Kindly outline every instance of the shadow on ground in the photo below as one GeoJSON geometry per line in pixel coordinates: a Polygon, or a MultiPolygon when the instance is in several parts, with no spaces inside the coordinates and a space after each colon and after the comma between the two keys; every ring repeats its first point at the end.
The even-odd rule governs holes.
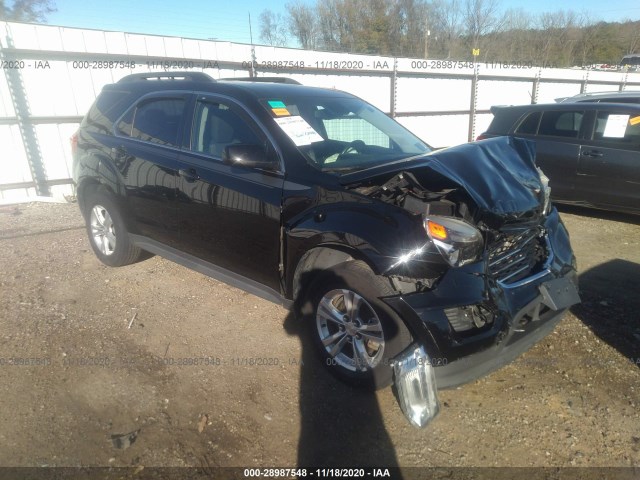
{"type": "Polygon", "coordinates": [[[299,336],[302,348],[302,358],[299,399],[301,419],[301,428],[298,447],[298,463],[299,467],[330,468],[341,467],[345,468],[366,467],[395,468],[399,467],[394,446],[385,428],[375,392],[369,390],[353,387],[338,380],[323,366],[312,336],[313,319],[308,315],[302,315],[298,307],[292,309],[283,323],[287,334],[299,336]]]}
{"type": "MultiPolygon", "coordinates": [[[[607,343],[618,350],[625,358],[636,360],[640,359],[640,305],[640,265],[626,260],[617,259],[596,266],[580,274],[579,278],[582,303],[573,307],[572,312],[600,338],[607,343]]],[[[633,362],[640,368],[640,362],[633,362]]]]}

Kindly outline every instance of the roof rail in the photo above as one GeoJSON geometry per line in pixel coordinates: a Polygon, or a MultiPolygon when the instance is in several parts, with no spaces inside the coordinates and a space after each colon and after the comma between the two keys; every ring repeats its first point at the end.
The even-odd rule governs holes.
{"type": "Polygon", "coordinates": [[[139,81],[156,80],[184,80],[206,82],[216,82],[213,78],[202,72],[155,72],[153,73],[140,73],[127,75],[118,81],[117,83],[127,83],[139,81]]]}
{"type": "Polygon", "coordinates": [[[301,85],[301,83],[296,80],[286,77],[237,77],[233,78],[223,78],[219,80],[224,81],[231,81],[254,82],[277,83],[290,84],[301,85]]]}

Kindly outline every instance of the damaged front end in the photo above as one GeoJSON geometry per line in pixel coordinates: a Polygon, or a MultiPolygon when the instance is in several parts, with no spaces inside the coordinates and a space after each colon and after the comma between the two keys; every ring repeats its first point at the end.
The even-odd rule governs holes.
{"type": "Polygon", "coordinates": [[[400,294],[383,299],[405,321],[416,342],[394,360],[396,388],[403,411],[414,425],[423,426],[438,412],[436,389],[451,387],[474,380],[510,362],[551,331],[569,307],[579,302],[576,267],[567,232],[557,212],[549,203],[548,179],[535,166],[533,144],[524,140],[503,137],[437,152],[406,163],[396,173],[373,171],[344,176],[349,188],[369,197],[398,206],[413,215],[424,231],[423,238],[414,245],[403,244],[399,252],[388,251],[389,261],[385,273],[400,294]]]}

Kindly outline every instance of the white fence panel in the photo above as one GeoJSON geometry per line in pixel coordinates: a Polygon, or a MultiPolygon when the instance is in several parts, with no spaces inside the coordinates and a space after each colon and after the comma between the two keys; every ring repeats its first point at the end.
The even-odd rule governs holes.
{"type": "Polygon", "coordinates": [[[69,138],[103,86],[133,73],[182,69],[202,70],[217,79],[247,77],[256,72],[260,76],[286,76],[297,80],[302,84],[345,91],[359,96],[384,111],[396,115],[398,121],[434,147],[443,147],[464,143],[469,139],[472,107],[475,98],[474,137],[485,131],[492,118],[488,111],[492,105],[530,103],[537,87],[537,103],[553,102],[555,98],[574,95],[580,92],[626,89],[640,89],[640,73],[598,72],[575,69],[534,68],[526,65],[481,64],[322,52],[162,36],[17,23],[0,22],[0,43],[4,59],[24,61],[24,67],[14,71],[5,70],[0,77],[0,198],[13,198],[35,194],[34,181],[54,183],[48,186],[51,194],[70,194],[71,160],[69,138]],[[27,135],[33,125],[46,178],[32,178],[32,169],[39,159],[27,158],[14,106],[14,97],[29,105],[25,121],[27,135]],[[104,68],[111,62],[135,62],[135,67],[104,68]],[[19,84],[18,92],[9,88],[9,79],[19,84]]]}
{"type": "Polygon", "coordinates": [[[4,75],[0,77],[0,118],[15,117],[15,112],[11,98],[7,81],[4,75]]]}
{"type": "Polygon", "coordinates": [[[469,110],[471,95],[471,79],[405,78],[399,78],[397,87],[396,112],[418,112],[462,111],[469,110]]]}

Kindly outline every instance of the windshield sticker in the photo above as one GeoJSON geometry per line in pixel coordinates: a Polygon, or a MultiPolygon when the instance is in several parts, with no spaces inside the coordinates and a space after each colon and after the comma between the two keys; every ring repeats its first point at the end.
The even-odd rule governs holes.
{"type": "Polygon", "coordinates": [[[278,117],[292,115],[287,109],[285,103],[279,100],[271,100],[266,102],[271,108],[274,115],[278,117]]]}
{"type": "Polygon", "coordinates": [[[629,121],[630,125],[635,125],[640,124],[640,116],[638,116],[631,118],[629,121]]]}
{"type": "Polygon", "coordinates": [[[313,142],[323,141],[323,138],[300,116],[291,116],[287,117],[282,117],[274,119],[287,136],[289,136],[296,145],[299,146],[309,145],[313,142]]]}
{"type": "Polygon", "coordinates": [[[623,138],[625,134],[630,115],[619,115],[609,114],[606,125],[604,130],[603,137],[616,138],[623,138]]]}
{"type": "Polygon", "coordinates": [[[285,108],[273,108],[272,111],[276,116],[289,116],[290,114],[290,112],[285,108]]]}

